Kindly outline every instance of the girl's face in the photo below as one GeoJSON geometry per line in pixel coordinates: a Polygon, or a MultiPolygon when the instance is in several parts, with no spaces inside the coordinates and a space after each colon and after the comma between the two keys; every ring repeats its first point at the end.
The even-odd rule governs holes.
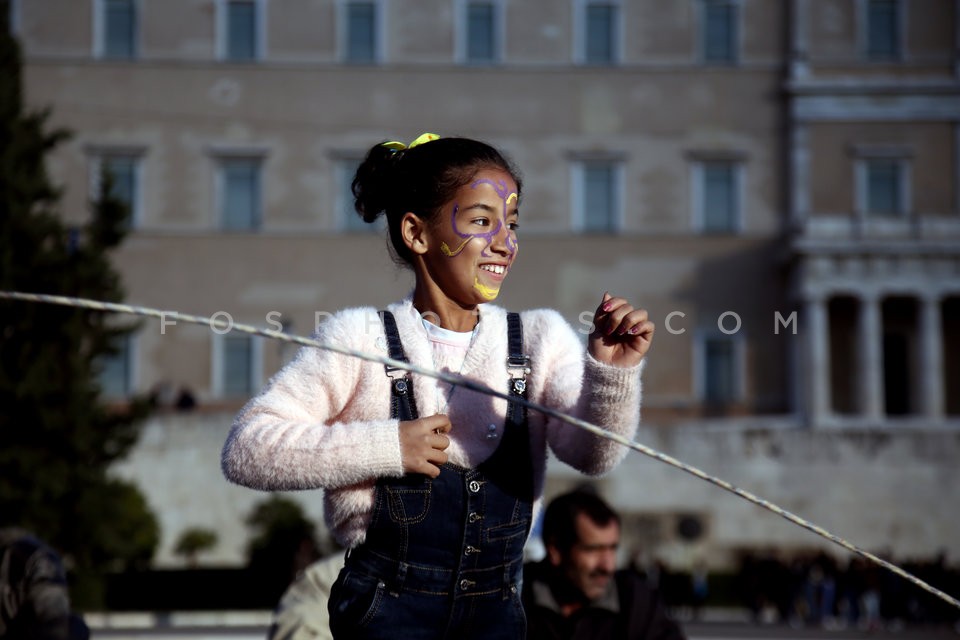
{"type": "Polygon", "coordinates": [[[504,170],[487,168],[479,171],[470,182],[459,188],[452,200],[444,205],[429,232],[430,241],[428,250],[423,256],[427,272],[446,295],[454,301],[468,306],[494,300],[517,254],[518,199],[517,186],[510,174],[504,170]]]}

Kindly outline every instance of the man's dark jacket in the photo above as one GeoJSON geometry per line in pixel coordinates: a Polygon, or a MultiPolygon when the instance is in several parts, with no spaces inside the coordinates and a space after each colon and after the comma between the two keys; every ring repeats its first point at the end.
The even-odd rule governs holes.
{"type": "Polygon", "coordinates": [[[606,594],[597,600],[586,603],[567,618],[561,614],[559,602],[570,597],[570,585],[547,561],[525,564],[523,584],[523,599],[528,625],[527,640],[685,640],[685,636],[679,627],[668,615],[657,591],[651,588],[634,572],[625,570],[616,573],[606,594]]]}
{"type": "Polygon", "coordinates": [[[82,617],[71,612],[65,571],[59,554],[35,536],[21,530],[0,528],[0,640],[88,640],[89,630],[82,617]]]}

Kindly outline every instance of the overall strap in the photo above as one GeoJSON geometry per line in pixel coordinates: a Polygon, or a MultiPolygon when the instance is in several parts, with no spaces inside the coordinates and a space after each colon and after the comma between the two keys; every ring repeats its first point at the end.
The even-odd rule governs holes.
{"type": "MultiPolygon", "coordinates": [[[[508,346],[507,369],[510,376],[509,389],[509,395],[523,398],[527,387],[525,377],[530,371],[530,358],[524,353],[522,324],[519,313],[511,312],[507,314],[508,334],[508,346]]],[[[518,425],[525,424],[527,416],[526,406],[511,402],[508,406],[507,416],[508,422],[518,425]]]]}
{"type": "MultiPolygon", "coordinates": [[[[413,394],[413,386],[408,371],[385,364],[385,373],[391,380],[391,418],[403,421],[414,420],[418,418],[415,400],[413,394]]],[[[391,359],[408,363],[399,335],[395,318],[390,311],[383,310],[379,312],[387,340],[388,354],[391,359]]]]}

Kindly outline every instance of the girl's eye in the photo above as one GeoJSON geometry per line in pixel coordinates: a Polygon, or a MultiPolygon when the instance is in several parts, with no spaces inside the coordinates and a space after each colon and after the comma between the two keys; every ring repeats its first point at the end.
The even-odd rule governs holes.
{"type": "Polygon", "coordinates": [[[512,222],[508,223],[508,228],[513,231],[516,231],[519,227],[520,226],[518,222],[512,222]]]}
{"type": "Polygon", "coordinates": [[[480,226],[489,226],[489,220],[485,218],[478,218],[473,220],[473,224],[480,226]]]}

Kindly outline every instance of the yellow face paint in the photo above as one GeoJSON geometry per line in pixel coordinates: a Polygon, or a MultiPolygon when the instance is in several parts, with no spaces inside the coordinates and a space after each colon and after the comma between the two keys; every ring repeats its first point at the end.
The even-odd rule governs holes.
{"type": "Polygon", "coordinates": [[[475,278],[474,287],[485,300],[493,300],[499,295],[499,287],[495,288],[487,286],[479,282],[478,278],[475,278]]]}
{"type": "Polygon", "coordinates": [[[451,251],[448,245],[444,242],[442,242],[440,247],[441,251],[445,256],[449,257],[453,257],[459,254],[470,240],[473,238],[468,236],[455,250],[451,251]]]}

